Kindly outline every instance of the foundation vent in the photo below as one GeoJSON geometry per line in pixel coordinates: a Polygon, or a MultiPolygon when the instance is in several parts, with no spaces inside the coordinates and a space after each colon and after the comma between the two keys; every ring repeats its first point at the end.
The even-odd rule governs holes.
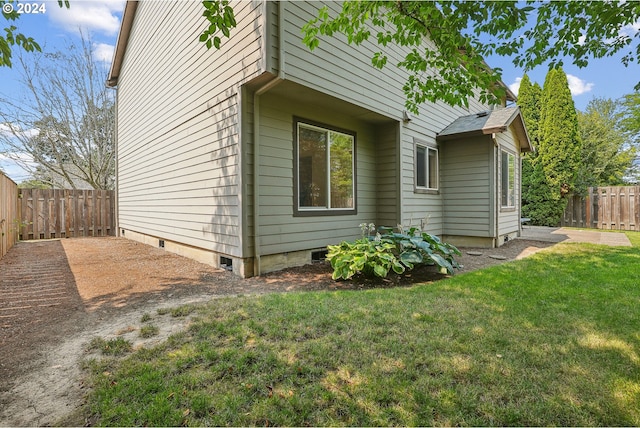
{"type": "Polygon", "coordinates": [[[227,257],[221,256],[220,259],[220,267],[226,270],[231,271],[233,270],[232,263],[233,263],[232,259],[227,257]]]}
{"type": "Polygon", "coordinates": [[[312,262],[325,261],[328,250],[319,250],[317,251],[313,251],[311,254],[311,258],[312,262]]]}

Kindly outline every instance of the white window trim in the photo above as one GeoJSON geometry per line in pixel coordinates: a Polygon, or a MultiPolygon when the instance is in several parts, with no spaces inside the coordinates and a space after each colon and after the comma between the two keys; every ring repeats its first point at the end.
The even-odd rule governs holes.
{"type": "MultiPolygon", "coordinates": [[[[294,116],[295,130],[295,156],[299,157],[299,133],[301,126],[327,133],[332,132],[350,136],[352,140],[353,147],[352,164],[353,184],[352,182],[353,207],[347,208],[317,207],[310,207],[300,206],[299,196],[299,190],[300,182],[299,178],[300,170],[298,159],[295,159],[294,177],[296,185],[294,189],[295,194],[294,216],[323,215],[357,214],[357,199],[356,195],[357,189],[357,175],[356,144],[357,140],[355,132],[337,128],[331,126],[300,118],[294,116]]],[[[330,171],[330,159],[328,155],[327,160],[327,171],[330,171]]],[[[327,183],[329,192],[331,183],[327,183]]],[[[330,193],[327,196],[330,201],[330,193]]]]}
{"type": "MultiPolygon", "coordinates": [[[[507,210],[511,210],[516,208],[516,188],[517,168],[516,155],[512,152],[501,147],[500,154],[501,169],[500,176],[500,204],[501,208],[507,210]],[[507,205],[503,205],[503,196],[505,191],[503,184],[503,176],[505,168],[506,166],[507,170],[507,175],[508,173],[509,159],[513,159],[513,163],[514,167],[513,172],[513,178],[510,182],[513,186],[513,200],[511,205],[508,204],[511,202],[507,193],[507,205]],[[507,165],[504,165],[503,158],[503,154],[507,154],[507,165]]],[[[506,190],[508,193],[508,187],[506,190]]]]}
{"type": "Polygon", "coordinates": [[[439,192],[439,186],[440,182],[439,169],[440,164],[439,153],[437,146],[416,139],[414,142],[414,147],[413,151],[414,157],[414,164],[413,168],[414,178],[414,193],[425,193],[434,194],[439,192]],[[428,182],[430,176],[429,165],[429,152],[431,151],[435,152],[436,158],[436,178],[437,182],[436,187],[420,186],[417,181],[418,179],[417,169],[418,155],[418,148],[420,147],[426,149],[425,164],[426,171],[425,172],[425,176],[428,182]]]}

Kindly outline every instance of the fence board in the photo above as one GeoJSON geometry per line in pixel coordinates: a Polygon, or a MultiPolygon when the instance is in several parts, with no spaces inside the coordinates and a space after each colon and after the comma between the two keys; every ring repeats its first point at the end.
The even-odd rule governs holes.
{"type": "Polygon", "coordinates": [[[597,193],[591,188],[588,195],[584,198],[580,196],[569,196],[567,206],[561,221],[561,226],[568,227],[591,228],[597,228],[598,214],[598,203],[599,197],[597,193]]]}
{"type": "Polygon", "coordinates": [[[620,186],[616,187],[602,187],[597,189],[600,200],[599,211],[598,228],[602,229],[621,230],[640,231],[640,186],[620,186]]]}
{"type": "Polygon", "coordinates": [[[610,230],[619,230],[640,231],[640,186],[617,186],[611,187],[589,188],[589,194],[585,199],[577,196],[570,197],[560,225],[564,226],[594,228],[610,230]]]}
{"type": "Polygon", "coordinates": [[[18,188],[15,182],[10,179],[0,172],[0,258],[2,258],[18,239],[17,227],[17,223],[20,218],[20,206],[18,202],[18,188]]]}
{"type": "Polygon", "coordinates": [[[48,189],[22,189],[21,194],[22,217],[25,224],[21,231],[20,239],[26,240],[60,238],[115,235],[115,217],[113,212],[115,192],[104,190],[70,190],[48,189]]]}

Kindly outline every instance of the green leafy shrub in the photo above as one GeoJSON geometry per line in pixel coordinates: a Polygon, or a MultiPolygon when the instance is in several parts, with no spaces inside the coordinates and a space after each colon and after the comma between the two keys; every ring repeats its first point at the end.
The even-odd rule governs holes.
{"type": "Polygon", "coordinates": [[[405,230],[401,228],[399,232],[395,232],[390,228],[382,228],[374,237],[369,234],[375,230],[375,224],[360,224],[363,234],[362,238],[352,242],[344,241],[338,245],[328,247],[327,261],[329,260],[333,269],[333,279],[349,279],[358,274],[370,276],[386,277],[392,269],[398,275],[417,266],[422,265],[438,266],[442,272],[453,273],[455,268],[460,267],[453,257],[462,253],[452,245],[442,242],[438,237],[422,231],[415,227],[405,230]]]}

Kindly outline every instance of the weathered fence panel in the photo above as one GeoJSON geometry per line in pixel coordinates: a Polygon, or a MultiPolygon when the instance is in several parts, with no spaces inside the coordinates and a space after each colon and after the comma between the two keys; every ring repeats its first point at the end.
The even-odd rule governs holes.
{"type": "Polygon", "coordinates": [[[616,187],[601,187],[597,189],[599,197],[599,211],[600,209],[597,228],[603,229],[640,231],[640,186],[620,186],[616,187]]]}
{"type": "Polygon", "coordinates": [[[610,187],[589,188],[589,193],[587,197],[574,196],[570,197],[561,222],[562,226],[618,230],[640,231],[640,186],[614,186],[610,187]]]}
{"type": "Polygon", "coordinates": [[[17,222],[20,217],[18,199],[18,188],[16,183],[0,172],[0,258],[2,258],[15,243],[18,238],[18,226],[17,222]]]}
{"type": "Polygon", "coordinates": [[[585,197],[575,195],[568,197],[568,203],[561,221],[561,226],[565,227],[593,228],[597,228],[597,225],[599,209],[598,205],[599,201],[599,196],[596,188],[590,188],[587,196],[585,197]]]}
{"type": "Polygon", "coordinates": [[[115,218],[114,214],[115,200],[115,192],[106,190],[70,190],[48,189],[22,189],[21,196],[22,227],[20,233],[20,239],[26,240],[115,235],[115,218]]]}

